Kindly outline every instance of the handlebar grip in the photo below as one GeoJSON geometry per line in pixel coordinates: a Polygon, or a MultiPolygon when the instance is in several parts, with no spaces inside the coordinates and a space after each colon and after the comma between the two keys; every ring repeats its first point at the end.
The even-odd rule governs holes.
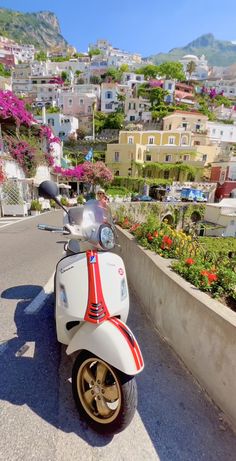
{"type": "Polygon", "coordinates": [[[48,231],[53,232],[58,232],[62,233],[64,230],[64,228],[62,227],[51,226],[43,224],[38,224],[37,228],[40,230],[48,231]]]}

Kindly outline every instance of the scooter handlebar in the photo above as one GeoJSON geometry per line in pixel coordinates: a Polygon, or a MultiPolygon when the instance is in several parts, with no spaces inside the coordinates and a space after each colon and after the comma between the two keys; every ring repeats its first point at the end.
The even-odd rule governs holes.
{"type": "Polygon", "coordinates": [[[38,224],[37,228],[40,230],[42,230],[52,232],[58,233],[69,234],[70,232],[66,229],[63,227],[51,226],[43,224],[38,224]]]}

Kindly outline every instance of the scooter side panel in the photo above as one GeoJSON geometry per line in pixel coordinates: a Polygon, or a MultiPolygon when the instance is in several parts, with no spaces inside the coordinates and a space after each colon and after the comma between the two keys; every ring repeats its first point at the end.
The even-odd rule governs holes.
{"type": "Polygon", "coordinates": [[[122,320],[126,322],[128,316],[129,306],[129,296],[128,287],[125,268],[123,261],[121,257],[111,252],[107,252],[101,253],[101,251],[98,255],[100,275],[102,290],[105,302],[111,317],[119,315],[122,320]]]}
{"type": "Polygon", "coordinates": [[[86,312],[88,296],[88,280],[87,261],[85,252],[64,258],[58,263],[56,274],[56,319],[57,335],[58,341],[68,345],[74,332],[73,330],[69,330],[65,327],[67,323],[73,321],[82,321],[86,312]]]}
{"type": "Polygon", "coordinates": [[[134,336],[124,323],[115,318],[112,318],[100,324],[83,323],[78,329],[71,341],[66,351],[68,355],[76,351],[83,350],[89,351],[116,368],[128,375],[135,375],[142,371],[144,364],[140,349],[134,336]]]}

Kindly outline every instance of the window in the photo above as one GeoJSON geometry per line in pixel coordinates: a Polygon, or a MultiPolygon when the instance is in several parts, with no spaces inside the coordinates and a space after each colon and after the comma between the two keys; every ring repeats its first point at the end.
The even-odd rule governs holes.
{"type": "Polygon", "coordinates": [[[172,159],[172,155],[169,155],[169,154],[165,156],[165,160],[166,162],[170,162],[172,159]]]}
{"type": "Polygon", "coordinates": [[[194,145],[200,145],[200,141],[194,141],[194,145]]]}
{"type": "Polygon", "coordinates": [[[207,154],[203,154],[202,159],[202,161],[206,162],[207,160],[207,154]]]}
{"type": "Polygon", "coordinates": [[[119,152],[115,152],[114,156],[115,160],[115,162],[119,162],[120,161],[119,152]]]}
{"type": "Polygon", "coordinates": [[[65,136],[65,132],[59,132],[59,137],[62,138],[65,136]]]}
{"type": "Polygon", "coordinates": [[[200,124],[196,124],[196,130],[200,130],[201,127],[200,124]]]}
{"type": "Polygon", "coordinates": [[[146,161],[151,161],[151,159],[152,161],[151,154],[146,154],[146,161]]]}
{"type": "Polygon", "coordinates": [[[73,103],[72,99],[69,99],[68,101],[68,105],[71,106],[72,106],[72,101],[73,103]]]}
{"type": "Polygon", "coordinates": [[[169,83],[168,86],[168,90],[171,90],[172,88],[172,83],[169,83]]]}
{"type": "Polygon", "coordinates": [[[187,127],[187,123],[185,121],[183,124],[182,122],[182,126],[186,131],[187,127]]]}
{"type": "Polygon", "coordinates": [[[220,135],[222,136],[223,135],[223,131],[220,131],[220,135]]]}
{"type": "Polygon", "coordinates": [[[115,176],[119,176],[120,174],[119,170],[116,170],[115,175],[115,176]]]}
{"type": "Polygon", "coordinates": [[[169,171],[167,170],[168,171],[164,171],[164,179],[169,179],[169,171]]]}
{"type": "Polygon", "coordinates": [[[187,136],[183,136],[181,140],[181,144],[183,145],[187,145],[188,141],[188,140],[187,136]]]}
{"type": "Polygon", "coordinates": [[[189,161],[190,157],[188,154],[186,155],[184,155],[183,158],[184,161],[189,161]]]}
{"type": "Polygon", "coordinates": [[[48,120],[48,124],[52,126],[54,126],[54,119],[53,118],[49,118],[48,120]]]}
{"type": "Polygon", "coordinates": [[[132,137],[128,137],[128,144],[133,144],[134,138],[132,137]]]}
{"type": "Polygon", "coordinates": [[[149,137],[148,140],[148,144],[154,144],[154,137],[149,137]]]}
{"type": "Polygon", "coordinates": [[[169,124],[169,125],[168,129],[171,130],[172,126],[172,124],[169,124]]]}
{"type": "Polygon", "coordinates": [[[130,117],[130,121],[135,121],[135,116],[133,115],[131,116],[130,117]]]}
{"type": "Polygon", "coordinates": [[[88,106],[88,114],[91,114],[92,110],[91,106],[88,106]]]}
{"type": "Polygon", "coordinates": [[[175,137],[169,137],[168,140],[168,144],[174,144],[175,142],[175,137]]]}
{"type": "Polygon", "coordinates": [[[216,129],[213,129],[212,132],[214,135],[216,133],[216,129]]]}
{"type": "Polygon", "coordinates": [[[109,104],[105,104],[105,109],[107,109],[111,110],[112,108],[112,103],[107,103],[109,104]]]}
{"type": "Polygon", "coordinates": [[[80,99],[79,104],[82,105],[83,105],[84,101],[83,99],[80,99]]]}
{"type": "Polygon", "coordinates": [[[108,99],[112,99],[113,95],[114,94],[110,91],[107,91],[105,94],[105,98],[108,99]]]}

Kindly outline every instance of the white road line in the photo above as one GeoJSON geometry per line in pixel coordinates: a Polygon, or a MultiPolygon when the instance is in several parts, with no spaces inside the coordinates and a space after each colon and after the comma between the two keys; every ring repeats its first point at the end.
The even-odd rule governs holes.
{"type": "Polygon", "coordinates": [[[32,302],[25,308],[24,312],[27,314],[34,314],[38,312],[42,308],[47,297],[53,292],[54,284],[54,272],[44,287],[32,302]]]}
{"type": "Polygon", "coordinates": [[[0,344],[0,355],[7,349],[8,345],[8,341],[1,343],[0,344]]]}

